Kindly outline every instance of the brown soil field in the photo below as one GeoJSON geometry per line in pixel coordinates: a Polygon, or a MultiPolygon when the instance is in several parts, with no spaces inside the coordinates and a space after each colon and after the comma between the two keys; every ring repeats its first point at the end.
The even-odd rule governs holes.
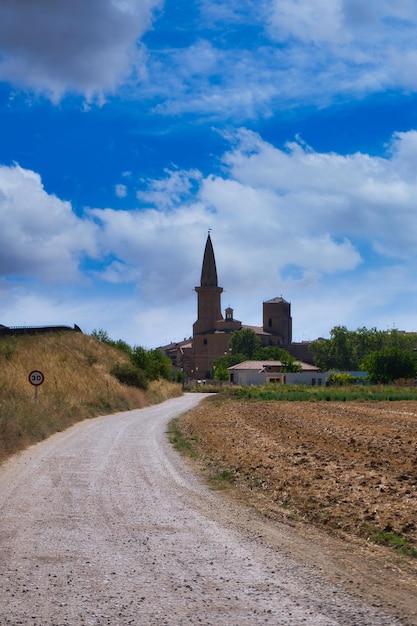
{"type": "Polygon", "coordinates": [[[197,465],[214,486],[226,487],[225,497],[238,498],[272,520],[301,525],[348,544],[357,558],[378,559],[378,567],[396,573],[396,578],[416,591],[417,610],[417,402],[251,402],[213,396],[179,419],[178,425],[185,438],[192,439],[192,447],[197,453],[197,465]]]}

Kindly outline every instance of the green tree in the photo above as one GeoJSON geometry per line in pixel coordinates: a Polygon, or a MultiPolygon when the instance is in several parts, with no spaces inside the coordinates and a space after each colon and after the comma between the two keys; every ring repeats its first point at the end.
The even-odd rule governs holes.
{"type": "Polygon", "coordinates": [[[93,330],[90,335],[102,343],[115,347],[125,353],[126,353],[130,358],[132,354],[132,350],[131,346],[124,341],[120,339],[115,341],[116,340],[111,339],[107,331],[101,329],[98,330],[93,330]]]}
{"type": "Polygon", "coordinates": [[[404,334],[394,330],[380,331],[375,328],[368,329],[364,327],[359,328],[355,331],[350,331],[344,326],[336,326],[330,332],[330,338],[317,340],[311,343],[309,347],[317,366],[324,370],[330,370],[335,369],[343,371],[355,371],[360,369],[360,365],[365,356],[371,352],[380,350],[386,347],[396,347],[404,349],[411,349],[417,346],[417,336],[413,334],[404,334]]]}
{"type": "Polygon", "coordinates": [[[283,352],[288,352],[277,346],[267,346],[265,347],[261,347],[255,352],[253,356],[254,360],[281,360],[281,355],[282,357],[283,352]]]}
{"type": "Polygon", "coordinates": [[[296,360],[290,353],[283,349],[280,360],[282,364],[281,372],[292,373],[301,372],[302,368],[296,360]]]}
{"type": "Polygon", "coordinates": [[[386,347],[381,350],[372,352],[366,355],[362,362],[361,367],[368,375],[369,380],[373,383],[388,384],[396,380],[414,378],[417,373],[417,363],[416,356],[414,352],[397,347],[386,347]]]}
{"type": "Polygon", "coordinates": [[[286,350],[282,348],[275,346],[267,346],[259,349],[254,353],[253,358],[255,360],[277,360],[281,361],[282,365],[282,371],[287,373],[292,372],[301,372],[301,366],[297,362],[295,358],[286,350]]]}
{"type": "Polygon", "coordinates": [[[156,380],[159,378],[163,378],[170,381],[172,377],[172,365],[170,359],[164,355],[159,349],[148,350],[139,346],[132,347],[124,341],[120,339],[116,341],[110,338],[109,334],[103,329],[93,331],[91,335],[98,340],[122,351],[128,356],[135,371],[143,372],[137,376],[144,376],[148,380],[156,380]]]}
{"type": "Polygon", "coordinates": [[[103,329],[94,329],[91,334],[92,337],[103,343],[110,344],[108,345],[113,345],[114,342],[110,337],[107,331],[103,329]]]}
{"type": "Polygon", "coordinates": [[[172,365],[171,360],[167,357],[159,349],[150,350],[149,353],[152,374],[155,379],[162,378],[166,380],[171,380],[172,376],[172,365]]]}
{"type": "Polygon", "coordinates": [[[164,355],[159,349],[147,350],[144,348],[139,346],[135,346],[132,351],[132,362],[137,368],[144,371],[149,380],[156,380],[159,378],[163,378],[167,380],[170,380],[172,376],[172,365],[170,359],[164,355]]]}
{"type": "Polygon", "coordinates": [[[229,345],[232,354],[244,354],[247,359],[252,359],[254,354],[261,346],[261,342],[259,338],[253,330],[248,328],[247,328],[233,332],[229,345]]]}
{"type": "Polygon", "coordinates": [[[235,354],[229,353],[214,360],[213,364],[212,373],[214,379],[217,380],[227,381],[229,378],[229,373],[227,368],[244,361],[248,359],[245,354],[235,354]]]}

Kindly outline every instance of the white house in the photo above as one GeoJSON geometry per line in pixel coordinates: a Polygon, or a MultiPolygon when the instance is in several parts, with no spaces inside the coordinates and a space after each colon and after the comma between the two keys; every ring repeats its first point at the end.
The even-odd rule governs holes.
{"type": "Polygon", "coordinates": [[[298,384],[304,384],[314,386],[325,386],[329,373],[319,373],[319,368],[313,365],[299,361],[295,361],[301,368],[301,372],[292,373],[282,372],[283,365],[281,361],[270,361],[245,361],[228,368],[230,382],[237,385],[247,386],[252,385],[262,385],[267,383],[298,384]]]}

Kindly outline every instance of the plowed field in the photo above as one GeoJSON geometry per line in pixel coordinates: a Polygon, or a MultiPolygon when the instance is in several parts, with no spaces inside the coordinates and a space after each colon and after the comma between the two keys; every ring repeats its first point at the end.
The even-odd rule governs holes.
{"type": "Polygon", "coordinates": [[[417,402],[243,402],[215,396],[206,401],[180,420],[180,427],[185,436],[194,438],[193,447],[199,452],[199,459],[219,485],[226,482],[233,487],[230,491],[271,518],[304,520],[335,535],[388,545],[410,556],[417,556],[417,402]]]}

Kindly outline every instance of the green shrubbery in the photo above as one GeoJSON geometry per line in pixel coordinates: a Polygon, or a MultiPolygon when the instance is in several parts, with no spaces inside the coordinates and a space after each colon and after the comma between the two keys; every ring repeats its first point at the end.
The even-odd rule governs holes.
{"type": "Polygon", "coordinates": [[[117,363],[111,369],[110,373],[117,378],[120,382],[129,386],[136,387],[145,390],[148,388],[148,380],[145,375],[144,371],[136,367],[131,363],[117,363]]]}
{"type": "Polygon", "coordinates": [[[365,379],[361,377],[355,376],[348,373],[337,373],[337,372],[330,375],[327,379],[327,386],[350,386],[359,383],[363,383],[365,379]]]}
{"type": "Polygon", "coordinates": [[[158,349],[148,350],[139,346],[132,347],[122,340],[112,340],[106,331],[100,329],[92,331],[92,336],[101,342],[112,346],[122,351],[129,357],[130,363],[116,364],[112,369],[111,373],[121,382],[127,385],[137,387],[141,389],[146,389],[148,382],[161,379],[172,380],[172,367],[170,359],[167,357],[158,349]]]}

